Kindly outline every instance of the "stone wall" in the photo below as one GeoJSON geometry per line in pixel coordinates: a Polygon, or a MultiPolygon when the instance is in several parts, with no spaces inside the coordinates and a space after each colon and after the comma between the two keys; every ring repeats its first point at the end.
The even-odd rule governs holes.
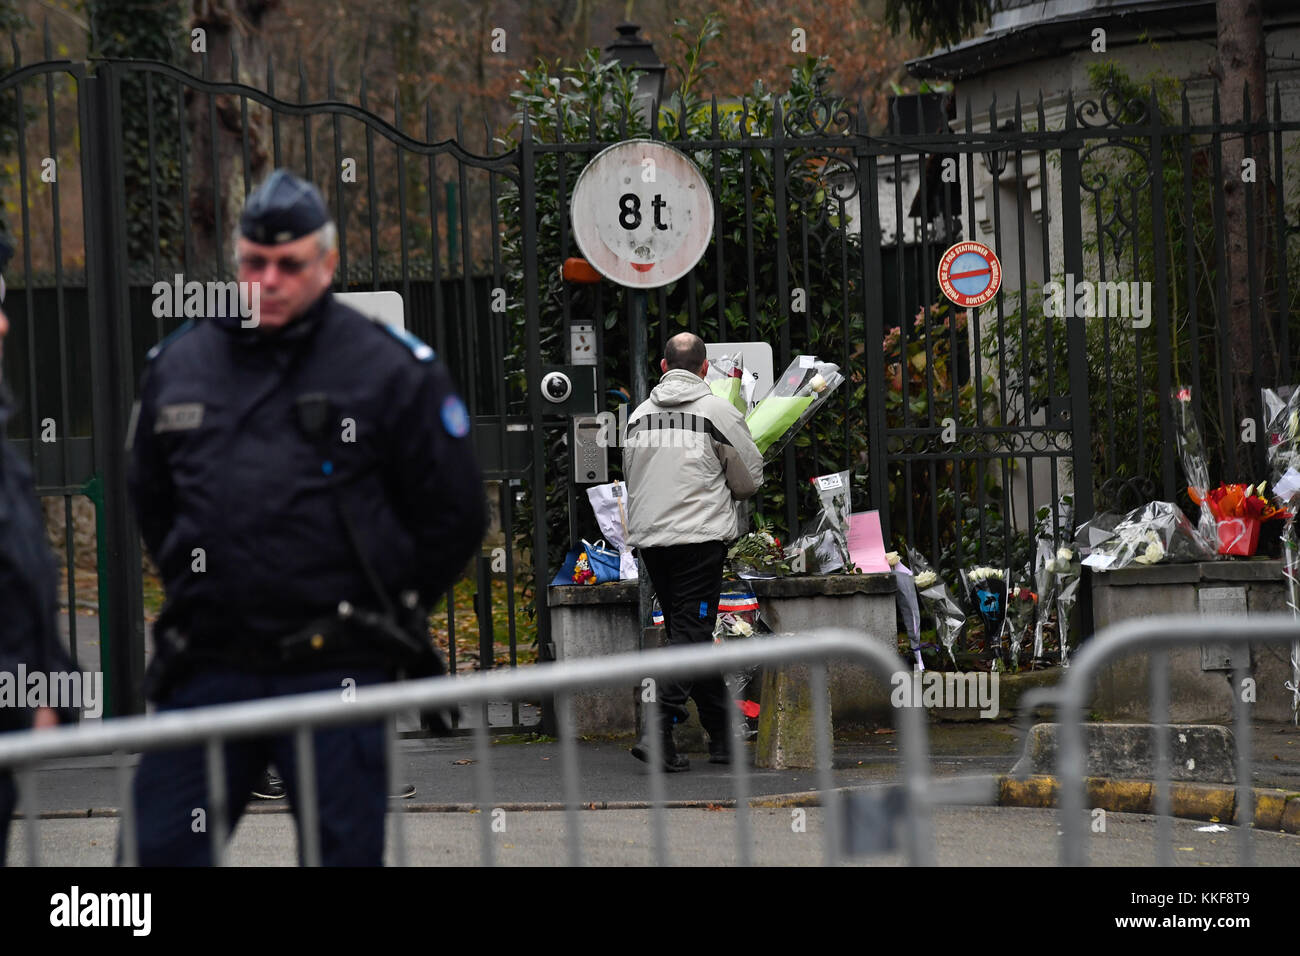
{"type": "MultiPolygon", "coordinates": [[[[1212,598],[1244,602],[1246,613],[1273,613],[1286,610],[1286,586],[1280,561],[1257,559],[1132,568],[1092,576],[1094,623],[1097,631],[1121,621],[1172,614],[1198,614],[1212,598]]],[[[1230,722],[1232,717],[1232,690],[1229,671],[1212,668],[1224,665],[1225,645],[1197,645],[1184,646],[1170,653],[1170,720],[1177,722],[1230,722]]],[[[1102,717],[1149,721],[1150,658],[1145,653],[1126,655],[1109,664],[1098,677],[1094,708],[1102,717]]],[[[1256,699],[1251,712],[1257,720],[1282,721],[1291,720],[1291,693],[1283,686],[1290,678],[1289,649],[1281,645],[1251,644],[1249,670],[1256,683],[1256,699]]]]}

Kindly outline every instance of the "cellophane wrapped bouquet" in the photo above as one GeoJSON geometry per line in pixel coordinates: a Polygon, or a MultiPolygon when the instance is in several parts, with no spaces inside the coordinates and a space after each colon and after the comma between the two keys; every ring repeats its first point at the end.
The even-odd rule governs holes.
{"type": "Polygon", "coordinates": [[[934,618],[938,639],[949,654],[951,661],[956,665],[954,646],[966,621],[966,614],[958,603],[949,592],[947,586],[922,555],[913,548],[907,547],[908,562],[913,573],[916,589],[925,611],[934,618]]]}
{"type": "MultiPolygon", "coordinates": [[[[1300,544],[1297,540],[1296,517],[1297,506],[1300,502],[1300,386],[1286,386],[1278,389],[1265,389],[1262,393],[1269,444],[1267,454],[1274,495],[1290,507],[1282,529],[1283,569],[1287,584],[1288,604],[1296,617],[1300,618],[1300,544]]],[[[1290,657],[1292,676],[1285,686],[1292,696],[1293,723],[1300,724],[1300,639],[1292,642],[1290,657]]]]}
{"type": "Polygon", "coordinates": [[[745,393],[744,369],[741,357],[738,353],[734,356],[724,355],[710,361],[706,377],[706,382],[714,394],[725,399],[743,415],[749,410],[748,397],[745,393]]]}
{"type": "MultiPolygon", "coordinates": [[[[1113,571],[1133,565],[1150,565],[1163,562],[1208,561],[1216,559],[1216,551],[1189,522],[1179,507],[1173,502],[1153,501],[1131,511],[1117,524],[1112,532],[1091,546],[1082,563],[1099,571],[1113,571]]],[[[1081,534],[1086,535],[1090,529],[1086,524],[1079,529],[1081,534]]]]}
{"type": "Polygon", "coordinates": [[[815,356],[801,355],[794,360],[774,383],[772,387],[757,403],[746,419],[752,438],[765,461],[772,461],[842,383],[844,379],[837,364],[819,361],[815,356]]]}
{"type": "Polygon", "coordinates": [[[793,569],[811,574],[822,574],[838,571],[848,571],[852,563],[849,555],[847,539],[851,502],[850,472],[847,470],[810,479],[819,496],[820,506],[817,516],[802,525],[799,536],[785,551],[785,556],[793,569]]]}

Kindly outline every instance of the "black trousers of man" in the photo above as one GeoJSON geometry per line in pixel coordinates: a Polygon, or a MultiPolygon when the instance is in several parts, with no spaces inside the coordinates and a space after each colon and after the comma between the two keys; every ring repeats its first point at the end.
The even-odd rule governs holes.
{"type": "MultiPolygon", "coordinates": [[[[641,554],[661,606],[669,645],[708,644],[712,642],[722,582],[723,566],[727,548],[723,542],[711,541],[672,546],[642,549],[641,554]]],[[[725,741],[728,707],[732,706],[723,675],[703,678],[665,679],[660,681],[657,697],[664,717],[674,723],[684,722],[689,715],[685,705],[689,696],[695,699],[701,723],[713,742],[725,741]]]]}

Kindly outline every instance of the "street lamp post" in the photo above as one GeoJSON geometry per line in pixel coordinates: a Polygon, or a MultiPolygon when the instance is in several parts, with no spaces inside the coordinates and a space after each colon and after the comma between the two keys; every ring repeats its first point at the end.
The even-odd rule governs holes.
{"type": "MultiPolygon", "coordinates": [[[[662,95],[666,66],[659,60],[650,41],[639,35],[640,25],[625,22],[617,25],[618,38],[606,48],[605,62],[617,62],[625,67],[643,71],[638,81],[637,102],[645,117],[653,138],[659,100],[662,95]]],[[[639,406],[648,396],[647,314],[648,308],[648,293],[643,289],[633,289],[631,295],[630,360],[631,364],[632,408],[639,406]]],[[[639,648],[645,650],[647,629],[651,624],[652,593],[645,563],[638,553],[638,595],[640,630],[639,648]]]]}
{"type": "Polygon", "coordinates": [[[605,48],[605,62],[616,62],[626,68],[644,71],[638,81],[636,100],[649,123],[654,119],[656,106],[661,99],[667,67],[659,59],[651,42],[640,35],[640,25],[627,22],[617,25],[618,38],[605,48]]]}

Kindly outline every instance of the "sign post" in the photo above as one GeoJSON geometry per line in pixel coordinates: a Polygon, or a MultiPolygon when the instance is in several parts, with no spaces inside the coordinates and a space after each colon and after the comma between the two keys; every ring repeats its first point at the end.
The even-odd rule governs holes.
{"type": "MultiPolygon", "coordinates": [[[[571,219],[575,241],[587,261],[603,276],[632,291],[630,341],[632,408],[636,407],[648,398],[647,290],[662,287],[686,275],[706,252],[713,230],[713,201],[707,182],[690,157],[670,146],[650,140],[629,140],[612,145],[595,156],[579,175],[571,199],[571,219]]],[[[650,620],[650,589],[644,562],[637,558],[642,650],[650,620]]]]}

